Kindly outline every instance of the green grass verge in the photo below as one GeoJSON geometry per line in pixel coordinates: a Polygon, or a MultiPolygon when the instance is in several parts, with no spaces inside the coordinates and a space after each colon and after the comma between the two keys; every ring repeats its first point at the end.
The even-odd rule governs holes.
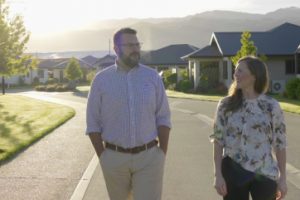
{"type": "Polygon", "coordinates": [[[194,99],[198,100],[213,101],[218,101],[224,96],[216,95],[205,95],[195,94],[191,94],[180,92],[168,90],[166,90],[167,95],[168,97],[179,98],[194,99]]]}
{"type": "Polygon", "coordinates": [[[281,106],[284,111],[293,113],[300,114],[300,101],[298,100],[293,100],[281,97],[280,95],[272,95],[272,97],[273,97],[279,101],[281,106]]]}
{"type": "Polygon", "coordinates": [[[51,103],[37,100],[31,98],[15,95],[1,95],[0,98],[0,162],[12,156],[21,150],[27,147],[31,144],[36,141],[62,124],[75,115],[75,110],[69,107],[51,103]]]}
{"type": "MultiPolygon", "coordinates": [[[[218,101],[224,96],[212,95],[208,95],[192,94],[188,94],[180,92],[167,90],[166,92],[168,96],[168,97],[181,98],[194,99],[198,100],[213,101],[218,101]]],[[[300,101],[287,99],[288,98],[284,98],[278,95],[271,95],[271,96],[279,101],[281,107],[284,111],[293,113],[300,114],[300,101]]]]}
{"type": "MultiPolygon", "coordinates": [[[[179,98],[193,99],[197,100],[208,101],[218,101],[225,96],[217,95],[207,95],[195,94],[191,94],[180,92],[168,90],[166,92],[168,97],[179,98]]],[[[280,97],[279,95],[272,95],[273,97],[279,101],[281,106],[284,111],[293,113],[300,114],[300,101],[287,99],[287,98],[280,97]]],[[[87,94],[90,88],[89,86],[80,86],[76,89],[80,92],[85,93],[87,94]]]]}

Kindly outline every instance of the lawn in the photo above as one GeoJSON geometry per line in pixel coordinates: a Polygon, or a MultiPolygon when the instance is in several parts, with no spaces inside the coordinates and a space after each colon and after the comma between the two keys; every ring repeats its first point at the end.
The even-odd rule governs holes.
{"type": "MultiPolygon", "coordinates": [[[[175,91],[171,90],[167,90],[166,92],[168,97],[179,98],[183,98],[199,100],[206,101],[218,101],[224,96],[218,95],[211,95],[191,94],[180,92],[175,91]]],[[[279,101],[281,106],[284,111],[289,112],[300,114],[300,101],[287,99],[288,98],[283,98],[278,95],[272,95],[273,97],[279,101]]],[[[80,86],[76,89],[80,92],[87,94],[89,90],[89,86],[80,86]]]]}
{"type": "Polygon", "coordinates": [[[36,141],[62,124],[75,115],[74,109],[64,106],[16,95],[0,95],[0,162],[10,157],[21,150],[27,147],[31,144],[36,141]]]}

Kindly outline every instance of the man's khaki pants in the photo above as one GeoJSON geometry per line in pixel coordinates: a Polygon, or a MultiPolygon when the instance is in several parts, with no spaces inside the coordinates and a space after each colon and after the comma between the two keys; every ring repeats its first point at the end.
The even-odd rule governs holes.
{"type": "Polygon", "coordinates": [[[134,200],[161,200],[162,188],[163,176],[165,157],[164,152],[158,147],[156,146],[141,152],[137,154],[122,153],[107,149],[101,154],[100,158],[100,162],[105,180],[110,200],[125,200],[129,198],[131,191],[134,200]]]}

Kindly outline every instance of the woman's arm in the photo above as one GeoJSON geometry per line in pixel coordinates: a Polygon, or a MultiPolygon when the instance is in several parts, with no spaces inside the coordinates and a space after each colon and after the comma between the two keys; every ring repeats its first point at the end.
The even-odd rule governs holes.
{"type": "Polygon", "coordinates": [[[227,189],[225,181],[222,174],[221,167],[222,160],[223,148],[217,141],[214,141],[213,146],[214,165],[214,186],[217,191],[221,196],[225,196],[227,193],[227,189]]]}
{"type": "Polygon", "coordinates": [[[279,200],[284,198],[287,192],[286,175],[286,149],[284,148],[282,149],[278,149],[275,151],[279,169],[280,173],[280,176],[278,182],[278,197],[277,199],[279,200]]]}

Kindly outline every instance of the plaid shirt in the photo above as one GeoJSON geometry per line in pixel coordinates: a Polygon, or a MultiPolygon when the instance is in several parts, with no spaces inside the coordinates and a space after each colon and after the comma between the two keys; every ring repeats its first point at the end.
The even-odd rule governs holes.
{"type": "Polygon", "coordinates": [[[158,132],[157,128],[161,125],[171,127],[170,118],[170,111],[164,87],[161,78],[156,71],[146,66],[140,64],[136,67],[127,72],[115,64],[97,74],[92,84],[88,98],[87,111],[87,125],[86,134],[93,132],[100,132],[104,141],[126,148],[129,148],[142,145],[149,142],[157,137],[158,132]]]}

